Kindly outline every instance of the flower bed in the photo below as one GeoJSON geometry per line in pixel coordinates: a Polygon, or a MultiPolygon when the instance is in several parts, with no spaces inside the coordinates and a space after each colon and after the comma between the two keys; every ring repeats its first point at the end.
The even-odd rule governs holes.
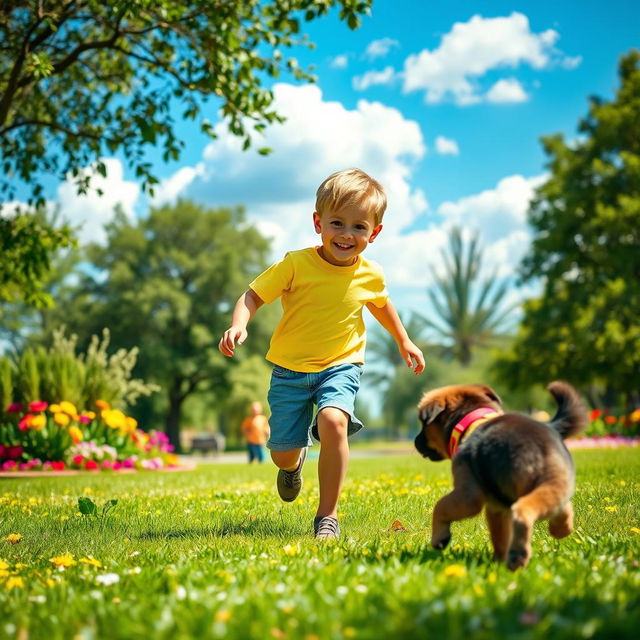
{"type": "Polygon", "coordinates": [[[4,418],[0,425],[0,472],[18,472],[79,470],[96,471],[153,470],[176,467],[179,461],[165,434],[157,431],[145,432],[137,428],[136,420],[102,401],[97,401],[95,409],[81,412],[71,403],[64,401],[52,404],[39,401],[30,403],[26,408],[16,402],[6,408],[4,418]]]}

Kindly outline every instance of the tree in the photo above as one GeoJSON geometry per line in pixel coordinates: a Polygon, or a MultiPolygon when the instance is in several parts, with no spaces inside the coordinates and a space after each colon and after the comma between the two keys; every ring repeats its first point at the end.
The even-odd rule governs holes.
{"type": "MultiPolygon", "coordinates": [[[[120,151],[147,190],[157,181],[145,156],[145,146],[162,144],[164,161],[179,159],[183,144],[176,135],[174,121],[178,108],[183,118],[198,119],[208,98],[215,97],[221,104],[221,115],[232,133],[244,138],[245,149],[251,144],[252,130],[259,132],[280,117],[271,108],[273,93],[262,84],[286,70],[299,80],[313,80],[312,74],[300,68],[295,58],[283,58],[282,50],[301,45],[311,46],[301,29],[301,21],[313,21],[339,6],[339,16],[351,29],[359,26],[359,16],[367,13],[373,0],[227,0],[220,2],[189,0],[185,2],[136,0],[9,0],[0,7],[0,162],[0,193],[4,200],[12,200],[16,192],[16,177],[31,188],[30,202],[44,203],[42,177],[74,175],[79,193],[89,189],[91,177],[79,170],[95,163],[98,173],[107,174],[101,156],[120,151]]],[[[203,119],[199,128],[214,139],[215,135],[211,124],[203,119]]]]}
{"type": "MultiPolygon", "coordinates": [[[[120,212],[107,228],[107,245],[92,245],[87,251],[93,269],[88,270],[75,295],[64,307],[74,310],[66,316],[70,330],[79,334],[80,344],[103,327],[109,327],[113,346],[129,348],[136,346],[140,348],[136,375],[161,386],[165,395],[165,428],[173,444],[178,445],[182,408],[186,399],[200,389],[208,388],[223,404],[230,393],[229,370],[237,363],[228,361],[218,352],[217,343],[230,319],[229,315],[235,301],[251,279],[265,268],[270,244],[255,229],[245,224],[242,209],[208,209],[187,201],[180,201],[175,205],[152,209],[147,218],[132,223],[120,212]]],[[[271,315],[267,309],[252,321],[252,338],[237,356],[241,360],[255,352],[265,353],[271,315]]]]}
{"type": "Polygon", "coordinates": [[[521,272],[524,281],[542,277],[543,297],[527,302],[519,335],[511,354],[500,361],[501,377],[521,386],[561,377],[585,386],[598,386],[620,391],[631,405],[640,387],[640,223],[640,52],[633,51],[621,58],[619,67],[620,85],[613,101],[591,98],[588,115],[579,123],[579,137],[567,143],[560,134],[541,138],[547,156],[550,178],[538,188],[529,212],[529,221],[535,232],[532,248],[522,265],[521,272]]]}
{"type": "Polygon", "coordinates": [[[504,299],[507,292],[507,282],[499,283],[495,271],[478,284],[482,271],[482,252],[477,234],[474,234],[465,245],[461,229],[453,227],[449,236],[449,253],[442,250],[441,254],[446,269],[441,276],[432,268],[435,285],[427,292],[435,312],[435,316],[421,316],[424,323],[435,331],[438,336],[445,341],[444,348],[449,355],[466,366],[472,361],[473,347],[488,344],[491,339],[504,325],[513,308],[504,306],[504,299]]]}
{"type": "Polygon", "coordinates": [[[6,216],[0,216],[0,301],[10,302],[23,301],[28,304],[40,308],[53,306],[53,298],[43,287],[43,281],[49,276],[51,261],[61,249],[74,245],[70,229],[67,225],[56,226],[55,218],[49,221],[43,207],[33,213],[15,212],[6,216]]]}

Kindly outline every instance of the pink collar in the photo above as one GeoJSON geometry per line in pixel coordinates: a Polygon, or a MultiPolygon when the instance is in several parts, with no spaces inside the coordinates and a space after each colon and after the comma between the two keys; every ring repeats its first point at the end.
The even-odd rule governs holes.
{"type": "Polygon", "coordinates": [[[463,417],[455,426],[452,432],[449,443],[449,457],[453,458],[457,452],[460,440],[465,432],[470,433],[481,424],[492,418],[502,415],[502,412],[493,408],[485,407],[481,407],[472,411],[463,417]]]}

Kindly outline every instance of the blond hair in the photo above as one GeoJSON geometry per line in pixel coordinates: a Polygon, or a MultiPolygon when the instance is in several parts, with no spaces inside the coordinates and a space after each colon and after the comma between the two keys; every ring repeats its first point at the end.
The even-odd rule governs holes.
{"type": "Polygon", "coordinates": [[[336,212],[346,207],[353,206],[366,205],[373,213],[376,225],[381,223],[387,204],[387,200],[385,191],[381,184],[360,169],[353,168],[335,172],[325,179],[318,189],[316,195],[316,211],[321,217],[327,210],[336,212]]]}

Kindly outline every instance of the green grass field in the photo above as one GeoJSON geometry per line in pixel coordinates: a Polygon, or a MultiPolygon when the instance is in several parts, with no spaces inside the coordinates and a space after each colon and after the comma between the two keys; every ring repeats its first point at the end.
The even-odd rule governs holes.
{"type": "Polygon", "coordinates": [[[59,639],[299,638],[308,640],[354,638],[546,638],[636,638],[640,627],[640,449],[577,452],[578,485],[575,498],[576,532],[561,542],[549,537],[542,522],[535,528],[533,560],[527,569],[514,574],[491,560],[486,527],[481,517],[454,525],[452,547],[444,552],[433,551],[428,544],[431,508],[450,485],[449,463],[428,463],[416,455],[352,460],[342,503],[342,540],[318,545],[310,536],[317,495],[315,460],[306,464],[304,490],[296,503],[283,505],[275,492],[274,466],[209,465],[190,472],[86,476],[0,480],[0,638],[59,639]],[[78,497],[89,496],[99,507],[112,498],[119,503],[105,518],[78,514],[78,497]],[[400,521],[406,530],[392,531],[393,521],[400,521]],[[22,539],[12,544],[9,534],[19,534],[22,539]]]}

